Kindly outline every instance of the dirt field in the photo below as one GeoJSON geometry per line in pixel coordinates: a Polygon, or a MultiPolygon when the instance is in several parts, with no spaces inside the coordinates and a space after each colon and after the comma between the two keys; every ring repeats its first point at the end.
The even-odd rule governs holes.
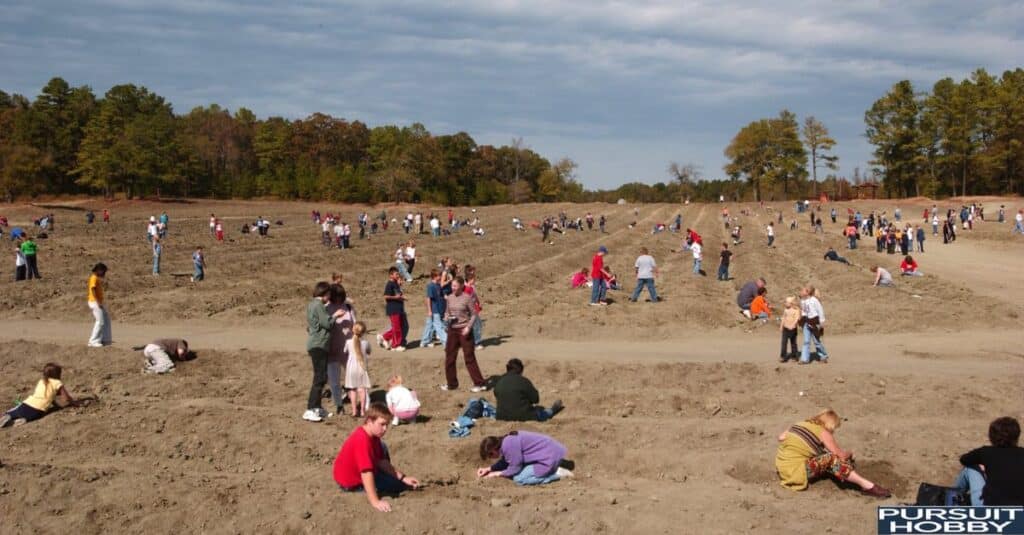
{"type": "MultiPolygon", "coordinates": [[[[314,425],[301,420],[311,370],[304,349],[304,309],[314,283],[339,270],[362,319],[376,332],[386,326],[381,295],[395,245],[408,237],[395,226],[345,251],[323,248],[309,210],[338,211],[352,224],[361,207],[272,202],[66,202],[44,206],[0,205],[0,213],[22,227],[46,211],[56,214],[57,230],[39,244],[40,281],[0,281],[0,388],[5,404],[28,395],[45,361],[63,363],[65,383],[75,395],[95,394],[101,401],[87,408],[63,410],[29,425],[0,431],[0,514],[4,533],[54,532],[359,533],[381,528],[413,533],[613,532],[771,533],[873,533],[876,501],[822,480],[801,494],[780,488],[772,465],[778,431],[824,407],[833,407],[846,419],[837,436],[841,445],[857,452],[858,471],[897,493],[888,503],[913,501],[918,482],[950,483],[960,454],[985,442],[988,422],[999,415],[1024,416],[1024,352],[1020,328],[1024,305],[1024,238],[994,220],[999,204],[1006,203],[1010,221],[1021,200],[983,198],[989,220],[948,246],[928,231],[924,254],[915,254],[925,278],[901,278],[896,289],[872,289],[868,267],[875,262],[898,274],[899,255],[875,254],[873,239],[850,252],[824,211],[825,234],[814,234],[789,202],[772,204],[785,215],[773,249],[766,248],[763,227],[772,216],[753,204],[728,206],[743,226],[745,242],[735,247],[731,282],[715,281],[719,244],[728,237],[716,205],[527,205],[478,208],[484,239],[465,231],[440,239],[417,235],[419,276],[443,256],[478,266],[486,323],[479,359],[485,376],[501,372],[508,357],[520,356],[545,403],[561,397],[568,408],[550,423],[517,425],[483,421],[466,440],[448,439],[447,426],[471,393],[442,393],[441,348],[373,354],[369,370],[376,383],[398,372],[419,392],[429,422],[391,429],[385,439],[399,468],[420,478],[427,488],[393,500],[394,513],[375,513],[362,496],[338,493],[329,467],[341,443],[358,422],[345,415],[314,425]],[[756,276],[765,276],[773,305],[808,282],[819,288],[828,319],[829,366],[778,364],[778,324],[757,327],[739,316],[733,300],[740,285],[756,276]],[[544,431],[568,446],[578,477],[540,488],[519,488],[507,480],[476,480],[478,440],[516,428],[544,431]],[[601,244],[610,249],[606,262],[626,283],[609,307],[586,307],[590,290],[569,290],[568,281],[601,244]],[[85,302],[88,271],[99,260],[111,267],[106,288],[116,345],[101,349],[85,348],[92,321],[85,302]],[[143,376],[141,355],[130,348],[164,336],[185,336],[200,355],[166,377],[143,376]],[[563,210],[574,216],[607,214],[608,233],[571,231],[543,244],[538,231],[516,232],[510,224],[514,214],[529,222],[563,210]],[[633,262],[641,245],[649,248],[662,269],[657,287],[663,303],[628,303],[633,262]],[[704,237],[706,277],[696,277],[675,233],[650,234],[653,223],[670,224],[677,212],[704,237]],[[161,276],[153,278],[144,222],[165,210],[171,217],[161,276]],[[208,279],[199,285],[169,274],[191,272],[191,250],[200,243],[207,248],[208,279]],[[237,227],[260,216],[283,221],[266,239],[240,234],[237,227]],[[225,220],[227,243],[215,243],[206,227],[211,211],[225,220]],[[112,223],[85,225],[85,209],[112,208],[112,223]],[[856,265],[848,266],[821,260],[829,244],[856,265]]],[[[424,278],[407,286],[411,342],[422,332],[424,278]]],[[[838,203],[841,223],[847,208],[893,212],[895,202],[838,203]]],[[[916,224],[931,200],[900,201],[905,220],[916,224]]],[[[407,208],[386,206],[388,217],[402,217],[407,208]]]]}

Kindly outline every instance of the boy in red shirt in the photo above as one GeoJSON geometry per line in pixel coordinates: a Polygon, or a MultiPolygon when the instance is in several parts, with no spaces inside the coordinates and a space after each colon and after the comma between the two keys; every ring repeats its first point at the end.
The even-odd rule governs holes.
{"type": "Polygon", "coordinates": [[[389,427],[392,415],[384,403],[374,401],[367,410],[364,424],[354,430],[344,442],[334,462],[333,469],[334,480],[344,490],[350,492],[365,491],[369,502],[378,511],[389,512],[391,508],[390,504],[380,498],[380,494],[397,495],[405,491],[418,488],[420,484],[418,480],[399,471],[392,465],[386,448],[381,440],[389,427]]]}
{"type": "Polygon", "coordinates": [[[608,253],[608,249],[602,245],[595,254],[592,260],[591,274],[592,280],[592,293],[590,303],[591,306],[607,305],[605,298],[605,294],[607,290],[607,281],[611,278],[610,274],[604,267],[603,256],[608,253]]]}

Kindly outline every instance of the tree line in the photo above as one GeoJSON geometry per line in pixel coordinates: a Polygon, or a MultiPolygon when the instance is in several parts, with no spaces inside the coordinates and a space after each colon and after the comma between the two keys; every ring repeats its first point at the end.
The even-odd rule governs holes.
{"type": "Polygon", "coordinates": [[[837,176],[838,160],[828,128],[811,115],[799,121],[790,110],[742,126],[725,149],[725,178],[707,179],[695,164],[671,162],[666,169],[668,180],[651,184],[631,182],[610,190],[585,190],[576,176],[577,163],[566,157],[552,163],[524,145],[521,137],[504,146],[480,145],[466,132],[434,136],[421,124],[376,126],[317,113],[302,119],[260,118],[243,107],[232,113],[214,104],[177,115],[167,100],[143,87],[130,84],[114,86],[99,99],[88,86],[73,87],[60,77],[50,80],[34,100],[0,91],[0,194],[9,202],[19,195],[96,193],[132,197],[152,195],[230,198],[268,197],[345,202],[422,202],[445,205],[479,205],[515,202],[600,201],[663,202],[800,198],[824,192],[837,199],[851,196],[851,187],[867,179],[880,181],[887,196],[1023,193],[1019,176],[1024,167],[1024,71],[1018,68],[995,79],[980,68],[959,84],[948,78],[936,82],[930,93],[917,93],[909,81],[898,82],[865,113],[866,137],[876,147],[869,175],[855,168],[851,177],[837,176]]]}

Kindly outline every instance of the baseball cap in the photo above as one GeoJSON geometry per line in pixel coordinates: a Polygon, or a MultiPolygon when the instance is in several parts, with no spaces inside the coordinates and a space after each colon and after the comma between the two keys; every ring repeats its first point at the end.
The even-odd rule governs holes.
{"type": "Polygon", "coordinates": [[[603,245],[599,247],[598,251],[601,253],[608,254],[608,249],[604,246],[603,245]]]}

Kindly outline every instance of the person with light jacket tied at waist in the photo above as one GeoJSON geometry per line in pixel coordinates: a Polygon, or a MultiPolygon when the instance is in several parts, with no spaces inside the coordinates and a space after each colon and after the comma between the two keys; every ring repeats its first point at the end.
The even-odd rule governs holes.
{"type": "Polygon", "coordinates": [[[456,368],[456,361],[460,345],[463,352],[466,368],[473,382],[472,392],[479,392],[485,390],[485,381],[476,362],[474,341],[471,334],[471,328],[476,320],[475,297],[463,291],[466,283],[460,275],[452,280],[452,292],[446,298],[445,322],[447,326],[447,337],[445,349],[445,368],[446,384],[441,385],[441,389],[447,391],[457,390],[459,385],[456,368]]]}
{"type": "Polygon", "coordinates": [[[824,331],[823,327],[826,320],[822,306],[816,295],[816,289],[812,286],[805,286],[800,292],[803,332],[804,339],[799,364],[810,364],[810,344],[814,343],[819,361],[823,364],[828,363],[828,354],[820,339],[824,331]]]}

